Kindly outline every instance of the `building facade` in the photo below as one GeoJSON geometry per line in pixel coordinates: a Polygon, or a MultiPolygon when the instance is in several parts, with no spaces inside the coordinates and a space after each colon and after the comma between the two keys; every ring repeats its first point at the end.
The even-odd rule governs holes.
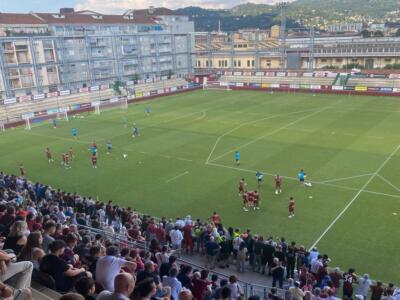
{"type": "Polygon", "coordinates": [[[193,72],[194,58],[194,51],[193,23],[187,18],[167,9],[152,9],[136,11],[131,10],[122,15],[105,15],[90,11],[75,11],[71,9],[61,9],[59,13],[0,14],[0,98],[23,96],[103,84],[108,84],[117,80],[124,81],[143,79],[174,74],[182,76],[193,72]]]}

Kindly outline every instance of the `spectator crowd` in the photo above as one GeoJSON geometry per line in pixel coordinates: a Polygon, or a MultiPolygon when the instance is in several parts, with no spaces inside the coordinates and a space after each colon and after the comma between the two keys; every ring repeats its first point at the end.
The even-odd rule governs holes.
{"type": "Polygon", "coordinates": [[[223,277],[213,273],[214,268],[231,269],[237,274],[248,272],[257,272],[262,276],[269,276],[272,280],[272,287],[265,296],[272,300],[292,299],[297,300],[347,299],[400,300],[400,290],[393,285],[371,280],[368,274],[358,276],[352,268],[343,272],[338,268],[330,268],[328,255],[319,253],[317,247],[308,252],[305,247],[294,242],[253,234],[250,229],[244,230],[224,227],[220,216],[215,211],[208,220],[194,220],[190,217],[171,219],[163,218],[159,219],[137,213],[134,209],[120,207],[111,201],[105,203],[74,193],[69,193],[38,183],[30,182],[24,178],[0,173],[0,230],[2,249],[0,253],[0,299],[32,299],[31,280],[37,281],[63,294],[62,299],[110,300],[115,299],[153,300],[157,299],[170,300],[209,300],[213,299],[234,300],[247,298],[258,300],[259,296],[250,296],[236,276],[223,277]],[[179,259],[183,254],[200,255],[204,260],[204,267],[193,267],[179,259]]]}

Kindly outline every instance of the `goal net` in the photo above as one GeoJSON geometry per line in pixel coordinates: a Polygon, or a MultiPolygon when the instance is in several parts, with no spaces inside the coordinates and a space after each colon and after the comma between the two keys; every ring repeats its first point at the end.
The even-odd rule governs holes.
{"type": "Polygon", "coordinates": [[[95,114],[99,115],[103,112],[110,110],[117,109],[121,109],[125,110],[128,109],[128,101],[127,97],[115,97],[117,98],[112,98],[108,100],[92,102],[92,106],[94,109],[95,114]]]}
{"type": "Polygon", "coordinates": [[[228,83],[224,82],[214,81],[205,81],[203,84],[203,90],[226,90],[230,91],[231,90],[228,83]]]}
{"type": "Polygon", "coordinates": [[[36,116],[32,113],[30,114],[26,114],[21,116],[24,121],[25,119],[25,128],[26,130],[30,130],[34,127],[47,124],[55,128],[64,122],[69,121],[68,114],[68,112],[66,108],[61,108],[56,112],[52,112],[54,113],[40,115],[36,116]]]}

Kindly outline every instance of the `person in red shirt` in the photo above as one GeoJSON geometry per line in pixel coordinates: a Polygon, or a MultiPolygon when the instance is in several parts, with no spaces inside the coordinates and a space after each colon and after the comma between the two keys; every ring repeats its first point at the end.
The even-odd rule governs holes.
{"type": "Polygon", "coordinates": [[[193,238],[193,226],[191,222],[187,222],[183,228],[184,247],[185,250],[188,255],[188,253],[192,254],[193,252],[194,245],[193,238]]]}
{"type": "Polygon", "coordinates": [[[52,154],[49,148],[46,148],[46,156],[49,163],[53,162],[52,154]]]}
{"type": "Polygon", "coordinates": [[[294,197],[290,197],[288,207],[289,214],[289,218],[291,218],[295,216],[295,201],[294,197]]]}
{"type": "Polygon", "coordinates": [[[249,194],[246,192],[245,191],[242,195],[243,201],[243,209],[244,211],[248,211],[249,198],[249,194]]]}
{"type": "Polygon", "coordinates": [[[282,177],[278,175],[277,174],[274,180],[275,182],[275,194],[281,193],[282,192],[281,187],[282,181],[282,177]]]}
{"type": "Polygon", "coordinates": [[[254,208],[254,193],[253,191],[249,191],[247,192],[248,196],[248,207],[249,209],[254,208]]]}
{"type": "Polygon", "coordinates": [[[23,177],[25,177],[25,173],[24,166],[23,162],[21,162],[19,168],[20,172],[20,176],[23,177]]]}
{"type": "Polygon", "coordinates": [[[245,184],[246,186],[245,181],[243,177],[239,182],[239,196],[242,196],[244,192],[245,186],[245,184]]]}
{"type": "Polygon", "coordinates": [[[353,283],[357,283],[357,276],[354,269],[350,268],[349,271],[343,274],[343,299],[352,299],[353,295],[353,283]]]}
{"type": "Polygon", "coordinates": [[[91,159],[93,168],[97,168],[97,156],[96,155],[92,155],[91,159]]]}
{"type": "Polygon", "coordinates": [[[213,213],[210,219],[211,219],[211,221],[215,224],[213,225],[217,225],[221,223],[221,217],[216,213],[218,212],[213,212],[213,213]]]}
{"type": "Polygon", "coordinates": [[[258,192],[259,191],[254,191],[253,194],[253,204],[254,210],[258,210],[260,209],[259,205],[260,195],[258,192]]]}
{"type": "Polygon", "coordinates": [[[66,168],[70,168],[70,157],[68,153],[65,153],[64,156],[64,165],[66,168]]]}
{"type": "Polygon", "coordinates": [[[65,165],[65,153],[62,153],[61,156],[62,156],[61,165],[65,165]]]}

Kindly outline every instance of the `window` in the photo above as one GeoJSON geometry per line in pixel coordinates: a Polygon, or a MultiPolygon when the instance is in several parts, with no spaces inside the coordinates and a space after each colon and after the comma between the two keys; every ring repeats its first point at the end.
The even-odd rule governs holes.
{"type": "Polygon", "coordinates": [[[201,61],[197,61],[197,66],[200,67],[201,67],[201,61]]]}
{"type": "Polygon", "coordinates": [[[239,60],[238,63],[238,67],[241,67],[241,60],[239,60]]]}
{"type": "Polygon", "coordinates": [[[228,62],[229,61],[225,60],[225,67],[228,67],[228,62]]]}
{"type": "Polygon", "coordinates": [[[206,63],[206,67],[210,66],[209,65],[209,61],[207,59],[206,63]]]}
{"type": "Polygon", "coordinates": [[[218,66],[221,67],[222,67],[222,61],[220,59],[218,62],[218,66]]]}
{"type": "Polygon", "coordinates": [[[238,66],[237,65],[237,61],[235,60],[232,62],[234,63],[234,67],[238,66]]]}
{"type": "Polygon", "coordinates": [[[247,67],[250,67],[250,60],[247,60],[247,67]]]}
{"type": "Polygon", "coordinates": [[[255,67],[255,60],[252,60],[252,67],[255,67]]]}

